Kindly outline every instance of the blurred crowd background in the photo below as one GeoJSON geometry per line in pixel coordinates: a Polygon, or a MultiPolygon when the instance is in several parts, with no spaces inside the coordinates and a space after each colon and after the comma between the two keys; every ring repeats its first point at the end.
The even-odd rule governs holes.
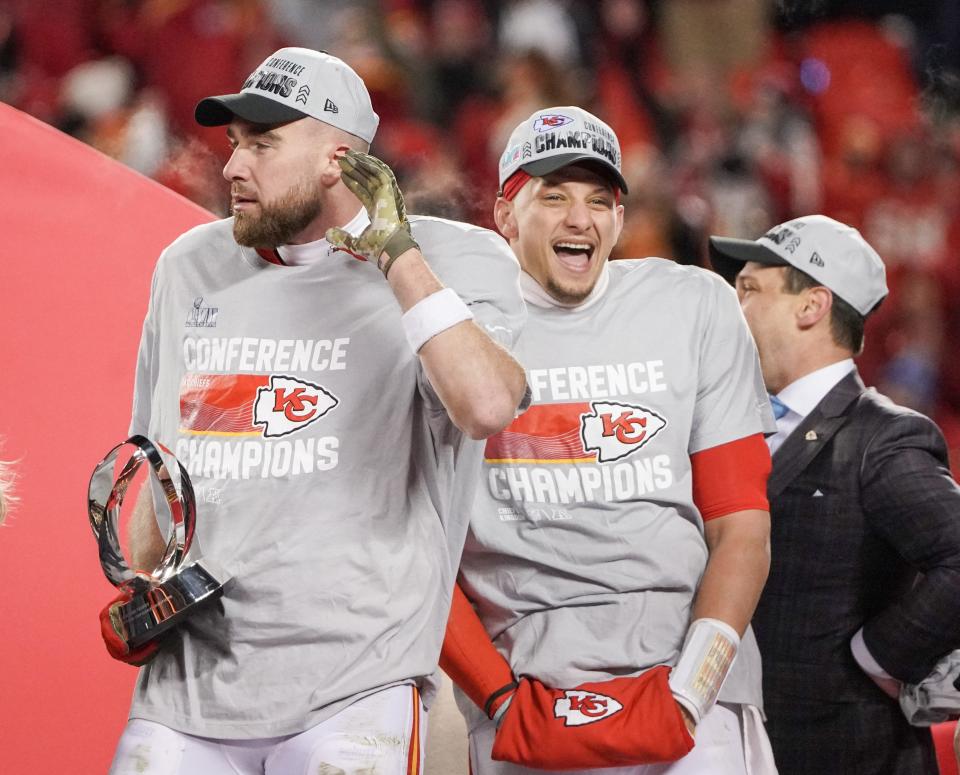
{"type": "Polygon", "coordinates": [[[0,0],[0,99],[47,122],[224,216],[229,192],[219,173],[229,149],[222,129],[202,129],[193,122],[194,103],[206,95],[235,92],[260,61],[282,44],[325,49],[349,62],[365,78],[382,121],[373,150],[396,170],[412,211],[490,224],[498,157],[514,124],[542,107],[577,103],[612,124],[623,145],[627,219],[617,257],[660,256],[704,266],[708,233],[754,238],[789,217],[820,211],[859,228],[887,262],[892,295],[867,326],[867,348],[859,363],[866,382],[935,418],[960,454],[960,361],[954,354],[960,328],[960,22],[960,3],[950,0],[542,0],[0,0]]]}

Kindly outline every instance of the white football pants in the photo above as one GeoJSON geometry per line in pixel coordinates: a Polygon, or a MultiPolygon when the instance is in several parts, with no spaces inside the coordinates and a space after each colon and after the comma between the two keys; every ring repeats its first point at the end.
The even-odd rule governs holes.
{"type": "Polygon", "coordinates": [[[254,740],[230,740],[199,737],[178,732],[160,724],[142,719],[131,719],[122,734],[109,775],[308,775],[422,775],[422,746],[426,739],[426,715],[417,690],[410,686],[396,686],[358,700],[331,718],[299,734],[254,740]]]}

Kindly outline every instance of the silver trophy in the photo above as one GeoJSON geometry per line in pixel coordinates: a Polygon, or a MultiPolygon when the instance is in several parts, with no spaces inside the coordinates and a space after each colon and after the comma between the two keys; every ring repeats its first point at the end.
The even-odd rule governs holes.
{"type": "Polygon", "coordinates": [[[229,576],[211,560],[192,556],[200,553],[195,538],[196,513],[194,492],[187,472],[168,450],[163,450],[175,464],[180,486],[179,490],[156,444],[144,437],[135,435],[113,448],[95,468],[90,480],[88,495],[89,519],[99,547],[100,562],[107,579],[118,589],[130,592],[132,598],[118,608],[122,629],[121,636],[132,650],[153,639],[178,623],[198,607],[221,597],[229,576]],[[164,494],[170,517],[170,534],[162,560],[151,573],[135,573],[124,558],[118,533],[118,517],[128,487],[143,463],[148,464],[164,494]],[[130,455],[115,478],[114,471],[122,453],[130,455]]]}

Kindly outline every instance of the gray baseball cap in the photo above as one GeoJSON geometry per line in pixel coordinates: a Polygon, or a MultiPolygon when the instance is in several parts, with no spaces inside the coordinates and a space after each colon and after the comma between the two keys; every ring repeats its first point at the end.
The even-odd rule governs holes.
{"type": "Polygon", "coordinates": [[[849,304],[863,316],[867,316],[888,294],[884,265],[880,257],[856,229],[822,215],[808,215],[777,225],[756,241],[712,236],[709,240],[709,252],[714,269],[731,284],[747,261],[772,266],[792,266],[810,276],[849,304]]]}
{"type": "Polygon", "coordinates": [[[534,113],[514,129],[499,162],[499,181],[501,188],[507,179],[520,169],[538,178],[574,163],[590,163],[622,191],[627,194],[627,186],[621,171],[621,152],[619,142],[613,130],[605,123],[588,112],[573,106],[547,108],[534,113]]]}
{"type": "Polygon", "coordinates": [[[195,110],[196,121],[203,126],[218,126],[228,124],[235,116],[254,123],[271,124],[290,122],[309,116],[341,129],[370,143],[374,138],[380,119],[373,110],[369,94],[361,77],[342,60],[326,53],[298,47],[287,47],[277,51],[265,60],[248,78],[239,93],[208,97],[198,103],[195,110]]]}

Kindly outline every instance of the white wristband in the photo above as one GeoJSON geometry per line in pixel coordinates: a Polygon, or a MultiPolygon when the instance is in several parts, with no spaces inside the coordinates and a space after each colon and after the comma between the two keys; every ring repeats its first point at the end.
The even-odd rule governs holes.
{"type": "Polygon", "coordinates": [[[739,647],[740,639],[735,630],[726,623],[716,619],[702,618],[693,622],[688,630],[678,663],[670,673],[669,685],[675,699],[691,713],[696,723],[700,722],[716,701],[724,681],[732,665],[739,647]]]}
{"type": "Polygon", "coordinates": [[[473,314],[452,288],[445,288],[422,299],[403,314],[401,320],[408,343],[415,354],[433,337],[462,321],[473,319],[473,314]]]}

